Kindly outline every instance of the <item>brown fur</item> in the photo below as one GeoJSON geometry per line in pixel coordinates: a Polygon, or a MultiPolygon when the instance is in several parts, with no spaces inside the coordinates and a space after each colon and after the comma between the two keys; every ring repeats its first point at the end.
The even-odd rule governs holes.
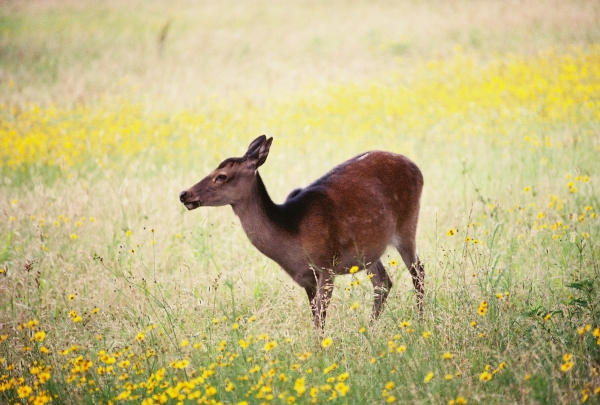
{"type": "Polygon", "coordinates": [[[412,276],[417,295],[418,307],[421,311],[424,288],[424,271],[417,254],[415,242],[423,177],[417,166],[404,156],[388,152],[373,151],[362,154],[341,164],[305,188],[294,190],[282,205],[275,204],[269,196],[257,169],[266,160],[272,141],[263,135],[252,142],[246,154],[240,158],[228,158],[203,180],[180,194],[180,200],[189,209],[205,206],[231,205],[248,237],[257,249],[280,265],[307,293],[314,317],[315,327],[322,329],[325,320],[326,310],[333,288],[333,276],[340,274],[347,274],[352,266],[358,266],[373,274],[372,281],[375,297],[372,314],[373,320],[379,316],[392,284],[380,259],[389,243],[397,248],[412,276]]]}

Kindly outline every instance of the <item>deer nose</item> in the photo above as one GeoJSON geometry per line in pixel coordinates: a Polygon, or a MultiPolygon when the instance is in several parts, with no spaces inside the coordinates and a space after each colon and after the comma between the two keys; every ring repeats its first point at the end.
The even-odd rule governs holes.
{"type": "Polygon", "coordinates": [[[179,197],[180,200],[183,204],[186,198],[187,193],[186,191],[182,191],[179,196],[179,197]]]}

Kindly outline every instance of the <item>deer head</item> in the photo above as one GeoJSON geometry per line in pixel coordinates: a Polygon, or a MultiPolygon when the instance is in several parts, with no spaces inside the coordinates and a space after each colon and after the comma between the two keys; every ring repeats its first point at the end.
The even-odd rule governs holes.
{"type": "Polygon", "coordinates": [[[211,206],[234,205],[247,198],[252,191],[257,169],[266,161],[273,139],[262,135],[254,140],[249,146],[247,151],[243,157],[228,158],[207,176],[192,187],[180,193],[179,198],[188,210],[192,210],[201,206],[211,206]]]}

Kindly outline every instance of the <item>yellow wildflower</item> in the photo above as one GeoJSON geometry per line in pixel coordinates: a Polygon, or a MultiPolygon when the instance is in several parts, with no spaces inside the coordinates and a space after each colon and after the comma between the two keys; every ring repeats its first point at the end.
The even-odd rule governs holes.
{"type": "Polygon", "coordinates": [[[264,350],[268,352],[269,351],[277,347],[277,345],[278,345],[276,341],[270,341],[264,345],[264,350]]]}
{"type": "Polygon", "coordinates": [[[571,361],[567,361],[561,365],[560,369],[562,372],[566,372],[570,370],[574,365],[575,363],[571,361]]]}
{"type": "Polygon", "coordinates": [[[302,377],[295,380],[294,388],[296,391],[298,396],[302,396],[305,392],[306,390],[305,381],[305,377],[302,377]]]}
{"type": "Polygon", "coordinates": [[[39,331],[34,334],[34,339],[39,342],[45,341],[44,340],[46,336],[46,332],[44,331],[39,331]]]}
{"type": "Polygon", "coordinates": [[[486,314],[488,306],[488,303],[485,301],[481,301],[480,305],[478,309],[478,311],[479,315],[483,316],[486,314]]]}
{"type": "Polygon", "coordinates": [[[483,371],[485,372],[481,373],[479,377],[480,381],[484,381],[484,382],[488,381],[492,379],[492,374],[491,374],[487,371],[483,371]]]}
{"type": "Polygon", "coordinates": [[[19,398],[26,398],[31,394],[32,390],[33,389],[29,386],[27,385],[23,385],[18,387],[17,391],[19,398]]]}
{"type": "Polygon", "coordinates": [[[341,396],[345,396],[349,391],[349,386],[347,385],[343,382],[338,382],[334,387],[337,393],[341,396]]]}

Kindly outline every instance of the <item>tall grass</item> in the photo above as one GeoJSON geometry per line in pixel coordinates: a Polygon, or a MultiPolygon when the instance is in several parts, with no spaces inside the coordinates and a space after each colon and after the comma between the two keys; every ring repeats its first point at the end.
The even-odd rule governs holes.
{"type": "Polygon", "coordinates": [[[0,154],[0,399],[7,403],[342,403],[596,403],[600,399],[599,224],[598,189],[600,61],[596,3],[581,1],[521,4],[518,14],[501,3],[439,2],[288,4],[256,3],[179,3],[176,9],[161,3],[12,3],[1,6],[1,57],[0,154]],[[308,184],[336,164],[366,149],[384,149],[406,154],[420,166],[426,178],[417,243],[426,268],[426,311],[417,318],[412,281],[392,249],[382,258],[395,283],[380,321],[369,327],[372,287],[363,273],[337,278],[323,341],[314,333],[306,296],[278,267],[253,248],[228,207],[187,211],[177,201],[178,192],[194,183],[226,157],[241,155],[253,137],[264,132],[276,138],[270,156],[260,172],[272,197],[279,202],[294,188],[308,184]]]}

